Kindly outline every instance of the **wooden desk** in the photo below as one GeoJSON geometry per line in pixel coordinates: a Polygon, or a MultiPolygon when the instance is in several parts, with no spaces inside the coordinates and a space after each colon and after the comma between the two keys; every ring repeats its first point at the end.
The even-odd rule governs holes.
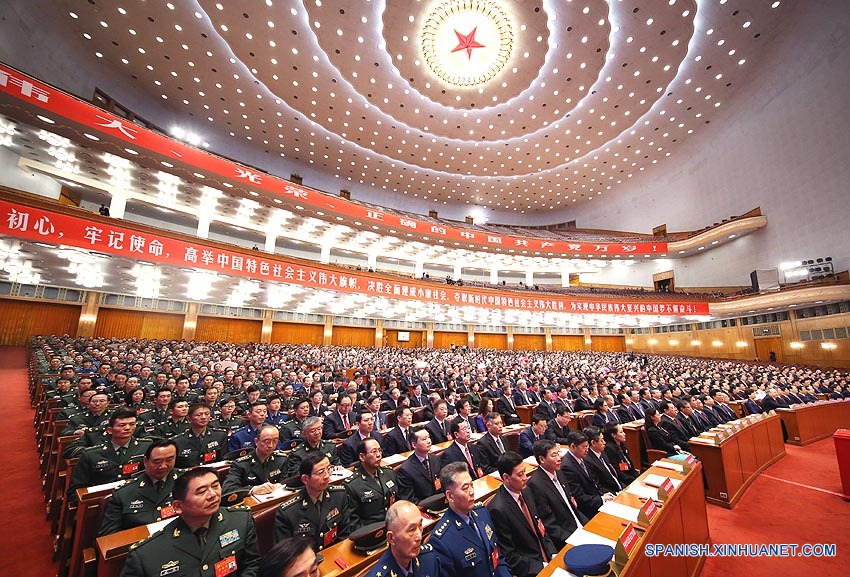
{"type": "Polygon", "coordinates": [[[628,450],[634,466],[637,471],[641,471],[642,458],[641,445],[643,421],[632,421],[632,422],[621,424],[626,436],[626,446],[628,450]]]}
{"type": "Polygon", "coordinates": [[[792,408],[781,408],[776,410],[784,425],[788,435],[787,442],[794,445],[803,446],[831,436],[838,428],[846,428],[850,423],[850,400],[842,401],[821,401],[816,403],[804,405],[798,405],[792,408]]]}
{"type": "Polygon", "coordinates": [[[520,422],[527,425],[531,425],[531,419],[536,410],[536,405],[517,405],[516,408],[518,417],[520,418],[520,422]]]}
{"type": "MultiPolygon", "coordinates": [[[[645,544],[669,544],[684,543],[709,544],[707,513],[702,484],[701,464],[697,464],[695,468],[685,475],[657,467],[651,467],[634,482],[638,483],[650,473],[682,480],[681,484],[664,504],[645,532],[639,532],[639,542],[629,560],[619,573],[619,577],[696,577],[700,572],[706,557],[666,557],[662,556],[646,557],[645,544]]],[[[615,542],[625,527],[623,519],[604,513],[599,513],[586,524],[584,529],[615,542]]],[[[564,555],[572,546],[567,544],[537,577],[550,577],[556,568],[566,569],[563,560],[564,555]]],[[[636,507],[642,503],[635,495],[623,492],[614,500],[624,505],[636,507]]]]}
{"type": "Polygon", "coordinates": [[[706,502],[729,508],[733,508],[759,473],[784,456],[785,451],[779,417],[775,415],[762,418],[755,417],[735,422],[743,424],[743,428],[717,444],[710,440],[700,441],[701,436],[690,440],[690,452],[699,459],[703,465],[707,487],[706,502]]]}

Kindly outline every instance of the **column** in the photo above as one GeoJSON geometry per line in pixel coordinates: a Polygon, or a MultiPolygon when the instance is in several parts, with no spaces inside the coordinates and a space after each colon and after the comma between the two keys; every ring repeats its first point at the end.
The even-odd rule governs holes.
{"type": "Polygon", "coordinates": [[[498,276],[499,270],[496,268],[490,270],[490,281],[489,281],[491,285],[497,285],[499,282],[499,274],[498,276]]]}
{"type": "Polygon", "coordinates": [[[328,245],[321,246],[320,259],[320,264],[330,264],[330,257],[331,247],[332,246],[328,245]]]}
{"type": "Polygon", "coordinates": [[[584,328],[583,331],[584,334],[583,339],[583,345],[582,350],[587,351],[591,351],[592,338],[589,328],[584,328]]]}
{"type": "Polygon", "coordinates": [[[514,351],[514,330],[513,326],[507,326],[507,350],[514,351]]]}
{"type": "Polygon", "coordinates": [[[373,271],[377,270],[377,255],[376,253],[372,253],[367,255],[367,267],[368,269],[372,269],[373,271]]]}
{"type": "Polygon", "coordinates": [[[550,326],[544,327],[545,335],[545,351],[552,351],[553,347],[552,330],[550,326]]]}
{"type": "Polygon", "coordinates": [[[374,346],[377,348],[382,348],[384,345],[384,319],[376,319],[375,337],[375,341],[374,346]]]}
{"type": "Polygon", "coordinates": [[[323,340],[322,344],[326,346],[332,344],[333,326],[333,315],[325,315],[324,321],[324,325],[323,340]]]}
{"type": "Polygon", "coordinates": [[[462,265],[458,263],[454,263],[453,274],[453,279],[457,280],[462,278],[462,265]]]}
{"type": "Polygon", "coordinates": [[[266,344],[271,343],[273,324],[274,311],[269,309],[265,309],[263,316],[263,321],[261,335],[261,343],[266,344]]]}
{"type": "Polygon", "coordinates": [[[526,286],[530,287],[534,285],[534,280],[533,271],[531,270],[527,270],[525,276],[525,282],[526,286]]]}
{"type": "Polygon", "coordinates": [[[564,287],[569,287],[570,285],[570,271],[568,270],[562,270],[561,273],[561,286],[564,287]]]}
{"type": "Polygon", "coordinates": [[[200,306],[198,302],[189,302],[188,304],[186,313],[184,319],[184,324],[182,334],[182,340],[192,340],[195,338],[197,325],[198,313],[200,306]]]}
{"type": "Polygon", "coordinates": [[[472,324],[467,324],[467,343],[469,348],[471,349],[475,348],[475,336],[474,329],[472,324]]]}
{"type": "Polygon", "coordinates": [[[101,293],[94,291],[87,291],[85,299],[81,311],[78,323],[77,337],[93,337],[99,309],[99,297],[101,293]]]}
{"type": "Polygon", "coordinates": [[[271,230],[267,230],[265,240],[264,247],[264,251],[271,254],[275,254],[276,244],[276,240],[277,236],[276,232],[271,230]]]}
{"type": "Polygon", "coordinates": [[[424,261],[415,261],[414,266],[414,278],[419,279],[423,277],[424,273],[424,261]]]}
{"type": "Polygon", "coordinates": [[[429,321],[426,325],[426,331],[425,348],[429,348],[429,349],[434,347],[434,323],[429,321]]]}
{"type": "Polygon", "coordinates": [[[209,237],[209,230],[211,222],[211,216],[206,214],[202,212],[199,215],[197,230],[197,237],[205,239],[209,237]]]}
{"type": "Polygon", "coordinates": [[[127,197],[125,193],[117,191],[112,191],[112,195],[109,208],[110,213],[110,217],[122,219],[125,216],[127,197]]]}

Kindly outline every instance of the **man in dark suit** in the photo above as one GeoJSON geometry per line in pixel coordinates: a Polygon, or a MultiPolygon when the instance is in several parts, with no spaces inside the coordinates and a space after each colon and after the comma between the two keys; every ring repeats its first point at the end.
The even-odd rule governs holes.
{"type": "Polygon", "coordinates": [[[563,386],[558,389],[557,396],[554,400],[556,407],[556,413],[557,411],[557,406],[565,406],[570,413],[575,412],[575,406],[573,401],[570,397],[568,388],[563,386]]]}
{"type": "Polygon", "coordinates": [[[520,422],[512,396],[512,388],[510,384],[502,386],[502,393],[497,400],[497,411],[502,415],[504,423],[509,426],[520,422]]]}
{"type": "Polygon", "coordinates": [[[352,427],[351,416],[352,400],[347,396],[343,395],[337,400],[337,409],[325,416],[323,424],[323,432],[322,437],[326,440],[331,440],[347,432],[352,427]]]}
{"type": "Polygon", "coordinates": [[[423,394],[421,384],[416,384],[418,385],[414,386],[413,393],[410,397],[410,405],[412,408],[429,406],[429,399],[427,395],[423,394]]]}
{"type": "Polygon", "coordinates": [[[365,411],[358,414],[356,418],[357,426],[357,430],[342,443],[339,447],[339,456],[343,467],[349,467],[359,461],[358,452],[358,446],[361,440],[369,438],[373,438],[380,444],[382,440],[381,434],[374,430],[374,420],[371,412],[365,411]]]}
{"type": "Polygon", "coordinates": [[[589,449],[589,441],[584,433],[577,431],[571,431],[568,436],[569,449],[562,460],[561,469],[568,482],[571,493],[575,498],[582,513],[589,519],[595,515],[603,503],[613,499],[614,495],[603,491],[599,488],[595,479],[583,461],[589,449]]]}
{"type": "Polygon", "coordinates": [[[583,386],[579,390],[579,396],[575,402],[575,411],[588,411],[594,409],[593,402],[590,398],[589,393],[589,389],[583,386]]]}
{"type": "Polygon", "coordinates": [[[213,575],[212,566],[221,564],[222,573],[228,570],[233,577],[256,577],[260,559],[254,522],[249,508],[240,506],[236,507],[220,508],[221,490],[215,470],[200,466],[182,474],[174,483],[173,495],[175,509],[179,511],[179,517],[165,528],[133,546],[128,556],[122,573],[123,577],[159,577],[171,567],[176,567],[182,575],[213,575]]]}
{"type": "Polygon", "coordinates": [[[434,417],[425,425],[425,429],[430,433],[433,444],[443,443],[449,440],[449,422],[447,419],[448,411],[447,404],[445,400],[440,399],[435,403],[433,408],[434,412],[434,417]]]}
{"type": "Polygon", "coordinates": [[[533,403],[530,397],[526,381],[524,379],[520,379],[517,383],[517,387],[513,394],[513,401],[516,406],[527,406],[533,404],[533,403]]]}
{"type": "Polygon", "coordinates": [[[679,413],[677,417],[690,438],[698,435],[705,430],[700,423],[694,418],[693,409],[690,403],[690,397],[682,397],[678,405],[679,413]]]}
{"type": "Polygon", "coordinates": [[[389,456],[410,451],[412,448],[413,432],[410,428],[412,421],[412,410],[408,407],[401,407],[395,410],[396,420],[396,426],[388,431],[384,436],[383,447],[384,455],[389,456]]]}
{"type": "Polygon", "coordinates": [[[533,455],[533,446],[536,441],[544,438],[547,427],[547,422],[544,416],[537,413],[531,417],[531,425],[520,432],[518,442],[518,452],[522,458],[526,458],[533,455]]]}
{"type": "Polygon", "coordinates": [[[309,416],[324,417],[328,411],[328,407],[323,401],[323,395],[322,390],[318,389],[310,394],[310,399],[309,416]]]}
{"type": "Polygon", "coordinates": [[[489,474],[497,470],[498,458],[506,449],[506,442],[501,438],[501,434],[503,425],[502,418],[499,413],[493,412],[485,416],[485,424],[487,428],[487,433],[476,443],[481,457],[483,470],[485,474],[489,474]]]}
{"type": "Polygon", "coordinates": [[[527,466],[520,455],[512,451],[508,451],[499,457],[498,467],[503,483],[487,506],[494,523],[498,541],[513,575],[520,577],[534,577],[550,561],[557,551],[547,534],[530,492],[527,488],[527,466]]]}
{"type": "Polygon", "coordinates": [[[688,440],[690,437],[685,429],[677,418],[678,413],[678,409],[673,402],[662,401],[662,416],[659,426],[665,430],[673,441],[674,444],[679,446],[683,450],[687,451],[689,448],[688,440]]]}
{"type": "Polygon", "coordinates": [[[553,401],[553,397],[552,392],[548,390],[543,390],[543,400],[536,406],[535,412],[544,416],[548,422],[555,418],[556,414],[556,406],[553,401]]]}
{"type": "Polygon", "coordinates": [[[584,432],[588,439],[589,443],[589,450],[584,460],[586,466],[595,479],[600,490],[615,494],[619,493],[623,488],[617,477],[616,471],[608,460],[604,452],[605,446],[605,441],[599,428],[592,426],[584,429],[584,432]]]}
{"type": "Polygon", "coordinates": [[[560,469],[562,461],[560,450],[556,443],[547,439],[534,443],[534,455],[539,465],[529,478],[528,487],[534,499],[537,510],[540,515],[547,534],[557,550],[562,549],[570,535],[589,520],[579,510],[577,501],[570,492],[567,478],[560,469]]]}
{"type": "Polygon", "coordinates": [[[418,429],[413,436],[413,445],[414,451],[396,472],[399,486],[398,498],[418,503],[438,493],[441,488],[439,477],[441,466],[441,461],[439,456],[429,453],[432,445],[430,435],[423,429],[418,429]]]}
{"type": "Polygon", "coordinates": [[[453,420],[450,426],[450,433],[454,441],[440,456],[440,461],[443,466],[449,463],[458,461],[466,463],[469,467],[471,476],[473,480],[485,475],[481,463],[481,458],[477,447],[470,443],[471,435],[471,429],[468,422],[461,420],[453,420]]]}
{"type": "Polygon", "coordinates": [[[546,432],[544,437],[558,444],[568,444],[567,434],[571,431],[569,424],[572,419],[569,409],[564,404],[558,404],[556,411],[556,417],[548,422],[546,432]]]}
{"type": "Polygon", "coordinates": [[[616,396],[619,404],[615,411],[619,422],[624,423],[631,422],[637,418],[632,411],[632,401],[630,395],[625,393],[621,393],[616,396]]]}
{"type": "Polygon", "coordinates": [[[470,426],[470,430],[474,433],[483,432],[478,430],[477,419],[473,417],[470,403],[465,397],[455,403],[456,415],[450,419],[453,421],[466,421],[470,426]]]}

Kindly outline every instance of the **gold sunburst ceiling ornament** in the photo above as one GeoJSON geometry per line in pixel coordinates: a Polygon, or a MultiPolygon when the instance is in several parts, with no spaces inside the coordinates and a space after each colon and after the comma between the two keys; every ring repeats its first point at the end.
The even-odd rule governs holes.
{"type": "Polygon", "coordinates": [[[421,32],[421,44],[424,60],[433,73],[445,83],[459,87],[471,87],[483,84],[493,79],[503,68],[510,58],[514,42],[513,26],[508,15],[498,3],[488,0],[449,0],[438,5],[428,14],[421,32]]]}

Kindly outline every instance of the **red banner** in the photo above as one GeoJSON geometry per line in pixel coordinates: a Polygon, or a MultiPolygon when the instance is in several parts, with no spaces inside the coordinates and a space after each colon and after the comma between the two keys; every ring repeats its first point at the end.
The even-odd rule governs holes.
{"type": "Polygon", "coordinates": [[[190,167],[192,171],[213,173],[241,186],[246,190],[260,189],[288,200],[290,209],[309,207],[345,217],[349,226],[358,221],[379,224],[421,237],[454,242],[465,247],[474,246],[520,251],[545,252],[561,256],[616,255],[663,255],[668,251],[667,242],[624,243],[563,241],[499,234],[470,229],[455,228],[443,223],[436,223],[398,214],[390,211],[369,207],[295,184],[283,179],[217,156],[139,126],[36,80],[10,67],[0,64],[0,94],[4,94],[85,127],[90,130],[124,142],[134,151],[145,150],[190,167]]]}
{"type": "Polygon", "coordinates": [[[579,299],[560,296],[530,295],[505,291],[466,289],[431,283],[385,278],[339,268],[308,265],[278,257],[268,257],[256,251],[239,252],[173,238],[165,234],[156,235],[131,229],[124,222],[106,223],[0,200],[0,215],[3,219],[0,234],[35,241],[85,249],[122,257],[213,272],[259,280],[275,281],[305,287],[449,305],[581,314],[664,315],[709,315],[708,302],[693,302],[579,299]]]}

